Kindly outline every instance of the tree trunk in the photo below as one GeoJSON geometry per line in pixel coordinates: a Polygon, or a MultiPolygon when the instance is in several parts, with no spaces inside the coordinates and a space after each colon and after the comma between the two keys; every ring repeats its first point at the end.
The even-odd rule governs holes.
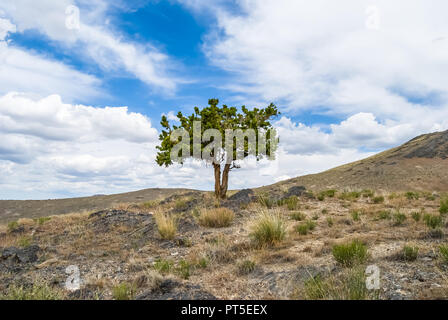
{"type": "Polygon", "coordinates": [[[231,165],[229,164],[225,164],[225,165],[222,176],[222,182],[220,188],[220,195],[221,199],[226,199],[226,195],[228,188],[228,177],[231,165]]]}
{"type": "Polygon", "coordinates": [[[214,168],[215,186],[215,197],[218,198],[220,197],[221,193],[221,187],[220,183],[221,177],[221,173],[220,164],[215,164],[215,163],[213,164],[214,168]]]}

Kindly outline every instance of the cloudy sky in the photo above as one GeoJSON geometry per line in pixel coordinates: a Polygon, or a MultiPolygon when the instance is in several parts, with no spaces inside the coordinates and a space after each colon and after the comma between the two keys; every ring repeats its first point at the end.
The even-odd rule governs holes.
{"type": "Polygon", "coordinates": [[[209,189],[213,186],[212,170],[199,163],[190,163],[182,167],[160,168],[154,162],[161,114],[171,116],[179,111],[192,112],[194,106],[204,106],[209,98],[215,97],[232,106],[265,106],[274,101],[283,114],[274,121],[280,133],[281,144],[277,161],[246,164],[230,176],[230,188],[254,187],[309,173],[313,173],[362,158],[402,143],[419,134],[448,129],[448,87],[445,80],[448,70],[448,2],[444,0],[343,0],[339,1],[321,0],[178,0],[114,1],[94,0],[1,0],[0,5],[0,199],[41,199],[115,193],[153,187],[183,187],[209,189]]]}

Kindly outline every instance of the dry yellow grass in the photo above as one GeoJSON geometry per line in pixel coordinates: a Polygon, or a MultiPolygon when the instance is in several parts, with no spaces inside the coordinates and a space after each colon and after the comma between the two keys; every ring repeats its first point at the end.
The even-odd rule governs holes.
{"type": "Polygon", "coordinates": [[[215,228],[226,227],[230,226],[235,217],[235,215],[233,211],[229,209],[225,208],[216,208],[212,209],[204,209],[202,210],[198,220],[201,225],[203,226],[215,228]]]}
{"type": "Polygon", "coordinates": [[[175,217],[174,216],[159,212],[158,212],[154,214],[154,216],[160,236],[164,239],[169,240],[174,238],[176,234],[177,230],[177,226],[175,217]]]}

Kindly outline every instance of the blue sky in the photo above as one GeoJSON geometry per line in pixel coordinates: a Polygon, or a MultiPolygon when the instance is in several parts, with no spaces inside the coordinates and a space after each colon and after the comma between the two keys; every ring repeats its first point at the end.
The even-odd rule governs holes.
{"type": "Polygon", "coordinates": [[[258,1],[254,0],[216,1],[187,0],[133,1],[39,0],[4,0],[0,5],[0,199],[49,198],[120,192],[150,187],[185,187],[207,189],[212,188],[212,174],[196,179],[211,169],[197,163],[166,169],[157,167],[154,162],[161,114],[173,115],[180,110],[189,114],[195,106],[204,106],[209,98],[215,97],[229,105],[264,106],[274,101],[283,113],[275,122],[281,136],[281,147],[276,163],[248,164],[231,176],[230,188],[253,187],[304,174],[317,172],[364,157],[399,144],[419,134],[448,129],[447,111],[448,91],[445,84],[448,26],[443,13],[448,5],[440,0],[429,5],[419,1],[364,1],[346,0],[338,4],[327,1],[258,1]],[[73,8],[79,9],[79,28],[67,28],[67,19],[73,17],[73,8]]]}

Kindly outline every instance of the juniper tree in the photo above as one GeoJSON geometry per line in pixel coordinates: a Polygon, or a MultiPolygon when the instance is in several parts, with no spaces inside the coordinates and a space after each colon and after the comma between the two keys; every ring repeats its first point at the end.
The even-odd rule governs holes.
{"type": "Polygon", "coordinates": [[[177,115],[179,125],[171,125],[166,116],[162,116],[161,122],[162,132],[159,137],[160,143],[157,154],[156,161],[159,165],[168,167],[174,163],[183,164],[187,158],[199,159],[214,167],[215,188],[215,197],[225,199],[227,191],[229,171],[240,167],[239,162],[247,157],[252,156],[259,160],[266,158],[270,160],[274,160],[278,141],[275,129],[271,125],[270,120],[280,114],[276,106],[272,103],[265,108],[254,108],[250,110],[243,105],[240,112],[236,107],[218,106],[219,99],[210,99],[207,107],[201,109],[194,107],[194,113],[189,116],[185,116],[179,111],[177,115]]]}

